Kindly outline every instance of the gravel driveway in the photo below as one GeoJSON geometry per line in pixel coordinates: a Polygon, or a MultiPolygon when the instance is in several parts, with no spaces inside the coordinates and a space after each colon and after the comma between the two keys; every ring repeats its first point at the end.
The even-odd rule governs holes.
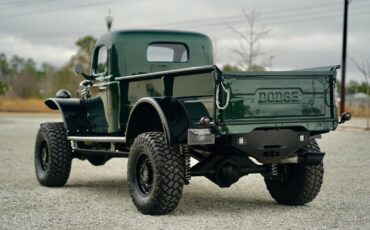
{"type": "Polygon", "coordinates": [[[126,159],[113,159],[103,166],[97,167],[90,165],[87,161],[73,160],[71,176],[65,188],[51,188],[41,187],[36,180],[33,162],[33,152],[35,136],[40,123],[47,121],[61,120],[57,115],[32,115],[0,114],[0,229],[119,229],[289,229],[370,229],[370,132],[347,128],[340,128],[335,132],[324,135],[319,143],[323,151],[327,153],[324,161],[325,167],[324,184],[318,197],[311,203],[302,207],[292,207],[279,205],[274,202],[268,193],[261,176],[253,175],[242,178],[228,189],[223,189],[204,178],[192,178],[190,185],[185,187],[182,199],[177,209],[169,215],[153,217],[140,214],[135,208],[129,195],[126,177],[126,159]]]}

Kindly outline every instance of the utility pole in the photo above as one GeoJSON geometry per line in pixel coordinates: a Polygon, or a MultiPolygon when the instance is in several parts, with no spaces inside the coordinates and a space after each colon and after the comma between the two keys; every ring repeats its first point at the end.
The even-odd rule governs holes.
{"type": "Polygon", "coordinates": [[[272,69],[272,61],[274,57],[275,56],[270,55],[272,56],[269,56],[269,61],[268,65],[269,67],[269,71],[273,70],[272,69]]]}
{"type": "Polygon", "coordinates": [[[342,69],[341,88],[341,94],[340,109],[340,113],[343,113],[345,110],[345,92],[346,86],[345,88],[346,67],[347,47],[347,35],[348,15],[348,10],[349,0],[344,0],[344,11],[343,30],[343,34],[342,53],[342,69]]]}
{"type": "Polygon", "coordinates": [[[112,26],[113,18],[111,15],[111,11],[109,8],[108,13],[108,14],[105,19],[106,19],[107,27],[109,33],[110,31],[112,26]]]}

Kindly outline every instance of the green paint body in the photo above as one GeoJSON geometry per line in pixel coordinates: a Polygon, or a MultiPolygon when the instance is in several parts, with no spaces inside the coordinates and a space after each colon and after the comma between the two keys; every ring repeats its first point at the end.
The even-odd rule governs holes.
{"type": "MultiPolygon", "coordinates": [[[[214,121],[212,127],[218,135],[243,134],[259,129],[295,128],[310,131],[312,135],[327,132],[336,128],[338,124],[337,112],[334,97],[334,91],[336,72],[335,67],[279,72],[259,72],[223,73],[214,65],[212,43],[207,36],[197,33],[173,31],[126,31],[106,33],[98,41],[95,50],[104,45],[107,49],[107,64],[105,73],[96,73],[98,55],[95,51],[91,73],[95,78],[90,98],[85,97],[87,106],[87,117],[91,132],[112,134],[117,133],[124,135],[129,116],[134,104],[143,97],[152,97],[159,98],[172,97],[181,102],[190,121],[190,127],[199,128],[199,119],[206,116],[214,121]],[[148,62],[147,57],[147,49],[150,44],[159,42],[168,43],[181,43],[187,47],[188,55],[188,62],[148,62]],[[230,93],[230,102],[225,110],[218,110],[216,104],[216,88],[222,80],[230,93]],[[185,69],[203,66],[208,66],[209,70],[188,74],[185,69]],[[179,74],[173,72],[180,69],[179,74]],[[149,74],[164,71],[160,73],[151,75],[149,74]]],[[[220,98],[221,104],[225,103],[226,95],[221,89],[220,98]]]]}

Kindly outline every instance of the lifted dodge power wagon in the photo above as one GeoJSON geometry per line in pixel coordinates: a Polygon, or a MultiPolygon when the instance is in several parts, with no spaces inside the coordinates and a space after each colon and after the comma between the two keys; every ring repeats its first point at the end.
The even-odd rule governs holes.
{"type": "Polygon", "coordinates": [[[68,90],[59,90],[54,98],[47,99],[45,103],[50,109],[60,110],[63,116],[63,123],[42,123],[36,138],[35,155],[36,176],[41,185],[52,187],[64,186],[68,179],[73,158],[86,159],[95,166],[103,165],[112,157],[128,157],[127,173],[131,197],[138,210],[143,213],[153,215],[167,214],[176,208],[182,195],[183,186],[194,176],[204,176],[221,187],[229,187],[241,177],[253,173],[262,174],[270,194],[278,203],[290,205],[303,205],[313,200],[319,192],[322,182],[324,170],[322,161],[324,156],[315,139],[321,135],[337,128],[338,124],[350,119],[350,113],[344,113],[339,122],[334,97],[336,72],[337,66],[293,71],[224,73],[214,64],[211,40],[203,34],[188,32],[151,30],[114,31],[104,35],[96,42],[90,75],[85,73],[80,65],[75,71],[85,77],[79,87],[80,98],[72,98],[68,90]],[[192,158],[198,161],[194,166],[189,162],[192,158]]]}

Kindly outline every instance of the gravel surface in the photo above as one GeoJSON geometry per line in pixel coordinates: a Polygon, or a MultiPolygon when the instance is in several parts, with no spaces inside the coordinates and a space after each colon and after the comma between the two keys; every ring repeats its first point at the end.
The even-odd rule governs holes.
{"type": "Polygon", "coordinates": [[[343,128],[323,136],[319,143],[323,151],[327,153],[325,160],[325,177],[321,192],[313,202],[301,207],[290,207],[276,204],[269,195],[261,176],[251,175],[243,178],[227,189],[223,189],[204,178],[192,178],[190,185],[185,187],[182,199],[177,209],[167,216],[146,216],[139,213],[131,202],[126,177],[126,159],[113,159],[103,166],[97,167],[90,165],[87,161],[73,160],[71,176],[65,188],[47,188],[39,185],[35,176],[33,158],[34,141],[39,124],[46,121],[59,121],[59,117],[55,115],[32,115],[0,114],[0,229],[137,229],[304,229],[370,229],[370,132],[357,129],[343,128]]]}

